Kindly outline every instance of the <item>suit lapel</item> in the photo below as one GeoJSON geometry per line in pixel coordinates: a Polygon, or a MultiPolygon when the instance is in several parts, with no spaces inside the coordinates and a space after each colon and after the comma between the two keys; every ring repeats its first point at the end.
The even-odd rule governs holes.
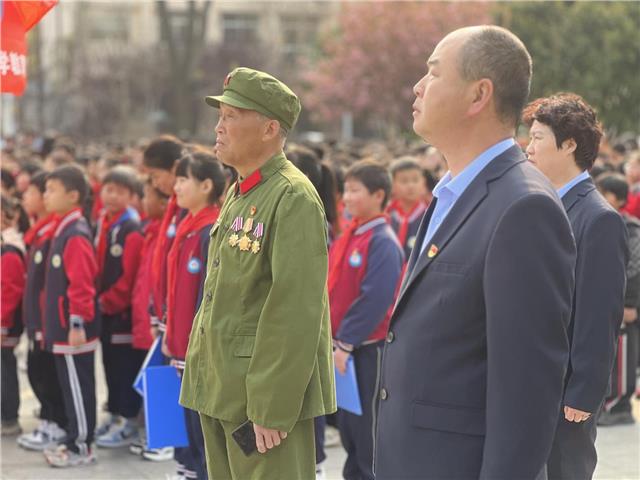
{"type": "Polygon", "coordinates": [[[591,178],[590,178],[580,182],[572,188],[561,199],[566,212],[568,213],[574,206],[577,203],[589,193],[596,188],[591,178]]]}
{"type": "Polygon", "coordinates": [[[420,250],[435,205],[431,205],[422,221],[416,243],[411,255],[406,277],[396,303],[397,307],[410,287],[416,279],[438,256],[465,222],[481,203],[488,193],[488,183],[497,178],[501,177],[508,170],[517,164],[526,161],[520,148],[516,144],[490,162],[471,183],[456,202],[432,238],[421,255],[420,250]],[[436,247],[437,253],[430,258],[428,254],[431,245],[436,247]]]}

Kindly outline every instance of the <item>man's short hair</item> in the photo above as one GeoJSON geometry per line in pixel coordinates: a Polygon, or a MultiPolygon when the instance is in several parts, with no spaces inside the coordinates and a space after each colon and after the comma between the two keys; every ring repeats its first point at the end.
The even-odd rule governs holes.
{"type": "Polygon", "coordinates": [[[555,136],[557,148],[561,147],[566,140],[573,139],[577,145],[574,153],[576,164],[582,170],[590,170],[597,157],[601,138],[603,133],[601,125],[597,120],[595,110],[578,95],[571,93],[560,93],[547,98],[536,99],[527,106],[523,114],[523,120],[530,127],[535,120],[549,127],[555,136]]]}
{"type": "Polygon", "coordinates": [[[177,137],[170,135],[162,135],[151,142],[144,151],[143,158],[143,164],[148,167],[161,169],[171,171],[178,160],[182,155],[184,145],[177,137]]]}
{"type": "Polygon", "coordinates": [[[532,70],[532,62],[531,57],[525,46],[519,38],[507,29],[495,26],[483,26],[477,28],[466,40],[460,51],[460,70],[462,78],[466,81],[475,81],[485,78],[492,81],[494,92],[494,100],[497,113],[504,122],[518,123],[522,111],[527,101],[530,89],[532,70]]]}
{"type": "Polygon", "coordinates": [[[403,156],[394,160],[391,164],[389,169],[393,179],[396,175],[396,174],[403,171],[416,170],[422,173],[422,170],[416,158],[412,156],[403,156]]]}
{"type": "Polygon", "coordinates": [[[113,184],[124,187],[133,195],[143,196],[142,189],[143,191],[142,184],[138,178],[135,170],[127,166],[116,166],[109,171],[102,180],[102,185],[113,184]]]}

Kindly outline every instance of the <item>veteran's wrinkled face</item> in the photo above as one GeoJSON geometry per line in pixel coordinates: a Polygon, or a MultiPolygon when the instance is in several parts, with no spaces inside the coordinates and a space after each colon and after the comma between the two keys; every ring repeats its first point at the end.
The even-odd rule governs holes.
{"type": "Polygon", "coordinates": [[[218,159],[227,165],[236,167],[255,157],[257,153],[261,150],[264,137],[265,125],[269,120],[255,111],[233,107],[227,104],[221,103],[219,119],[215,128],[216,137],[215,152],[218,159]]]}
{"type": "Polygon", "coordinates": [[[415,132],[427,142],[438,147],[449,141],[459,130],[460,121],[464,118],[468,105],[465,94],[468,83],[462,79],[459,66],[459,56],[461,48],[465,41],[466,35],[458,33],[447,36],[437,45],[427,63],[428,72],[413,88],[416,98],[413,105],[413,127],[415,132]]]}

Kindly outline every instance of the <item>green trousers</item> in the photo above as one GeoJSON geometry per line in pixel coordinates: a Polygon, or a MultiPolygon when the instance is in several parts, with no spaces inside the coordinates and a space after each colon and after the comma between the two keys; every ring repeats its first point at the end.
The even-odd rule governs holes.
{"type": "Polygon", "coordinates": [[[315,480],[315,448],[314,425],[313,419],[299,421],[279,446],[275,447],[263,454],[256,452],[247,457],[238,446],[230,434],[241,424],[223,421],[200,413],[200,417],[205,444],[207,468],[210,480],[315,480]]]}

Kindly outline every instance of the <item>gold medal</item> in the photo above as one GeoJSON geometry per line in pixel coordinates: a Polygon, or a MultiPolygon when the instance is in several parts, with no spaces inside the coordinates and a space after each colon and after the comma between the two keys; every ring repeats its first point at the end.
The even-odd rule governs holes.
{"type": "Polygon", "coordinates": [[[240,240],[238,243],[239,249],[242,251],[249,251],[252,242],[251,241],[247,235],[244,235],[240,240]]]}
{"type": "Polygon", "coordinates": [[[260,250],[261,248],[260,244],[258,240],[254,240],[252,244],[251,251],[253,254],[257,254],[260,250]]]}
{"type": "Polygon", "coordinates": [[[253,218],[251,217],[245,221],[243,231],[246,233],[250,233],[253,227],[253,218]]]}
{"type": "Polygon", "coordinates": [[[236,235],[235,233],[231,235],[229,239],[229,245],[233,248],[237,246],[239,242],[239,238],[237,234],[236,235]]]}

